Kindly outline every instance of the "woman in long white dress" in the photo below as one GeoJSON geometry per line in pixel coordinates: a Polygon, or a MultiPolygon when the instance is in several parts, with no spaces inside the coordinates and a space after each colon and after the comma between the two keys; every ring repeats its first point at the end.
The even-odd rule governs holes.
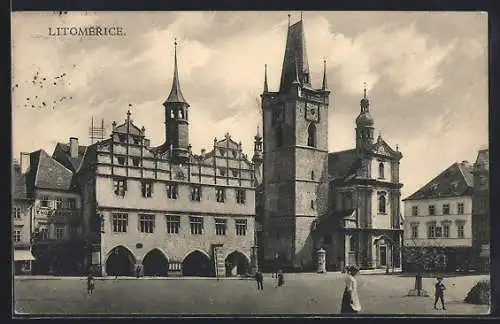
{"type": "Polygon", "coordinates": [[[358,295],[357,286],[357,281],[354,277],[359,273],[359,269],[357,267],[351,266],[346,269],[346,276],[345,280],[346,286],[342,298],[341,313],[346,314],[355,314],[361,311],[361,306],[358,295]]]}

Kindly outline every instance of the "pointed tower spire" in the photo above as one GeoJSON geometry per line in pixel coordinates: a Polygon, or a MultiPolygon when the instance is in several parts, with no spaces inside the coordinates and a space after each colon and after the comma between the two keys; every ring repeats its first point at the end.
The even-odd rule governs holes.
{"type": "Polygon", "coordinates": [[[264,88],[263,92],[266,93],[268,92],[268,88],[267,75],[267,64],[265,64],[265,71],[264,84],[264,88]]]}
{"type": "Polygon", "coordinates": [[[326,69],[326,59],[324,59],[324,72],[322,86],[322,90],[327,90],[328,88],[327,80],[326,69]]]}
{"type": "Polygon", "coordinates": [[[170,93],[165,103],[187,103],[182,94],[179,79],[178,73],[177,56],[177,40],[175,37],[174,44],[174,72],[172,86],[170,93]]]}

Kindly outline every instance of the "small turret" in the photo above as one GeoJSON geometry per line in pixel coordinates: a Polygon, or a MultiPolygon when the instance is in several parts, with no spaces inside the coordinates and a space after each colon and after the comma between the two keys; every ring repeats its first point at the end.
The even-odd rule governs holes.
{"type": "Polygon", "coordinates": [[[260,166],[263,160],[263,156],[262,155],[263,151],[262,144],[262,137],[260,133],[259,127],[257,127],[257,132],[254,138],[254,154],[252,158],[252,162],[254,163],[256,167],[260,166]]]}

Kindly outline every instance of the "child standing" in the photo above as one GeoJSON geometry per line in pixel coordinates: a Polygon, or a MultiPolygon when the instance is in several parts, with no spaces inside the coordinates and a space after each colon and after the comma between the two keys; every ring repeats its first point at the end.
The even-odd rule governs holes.
{"type": "Polygon", "coordinates": [[[95,285],[94,279],[91,273],[90,272],[87,278],[87,290],[89,295],[91,295],[93,292],[95,285]]]}
{"type": "Polygon", "coordinates": [[[278,287],[279,287],[283,286],[284,282],[284,275],[282,270],[279,270],[278,275],[278,287]]]}
{"type": "Polygon", "coordinates": [[[437,309],[437,304],[439,299],[440,300],[442,305],[443,310],[447,310],[446,309],[444,301],[444,291],[446,288],[444,284],[443,283],[443,278],[441,277],[437,277],[437,282],[435,285],[435,296],[434,309],[437,309]]]}

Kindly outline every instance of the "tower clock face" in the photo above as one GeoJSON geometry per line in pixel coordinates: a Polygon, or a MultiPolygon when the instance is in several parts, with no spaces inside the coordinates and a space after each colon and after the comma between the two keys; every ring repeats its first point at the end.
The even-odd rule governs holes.
{"type": "Polygon", "coordinates": [[[315,104],[306,104],[306,119],[309,121],[319,122],[319,106],[315,104]]]}

